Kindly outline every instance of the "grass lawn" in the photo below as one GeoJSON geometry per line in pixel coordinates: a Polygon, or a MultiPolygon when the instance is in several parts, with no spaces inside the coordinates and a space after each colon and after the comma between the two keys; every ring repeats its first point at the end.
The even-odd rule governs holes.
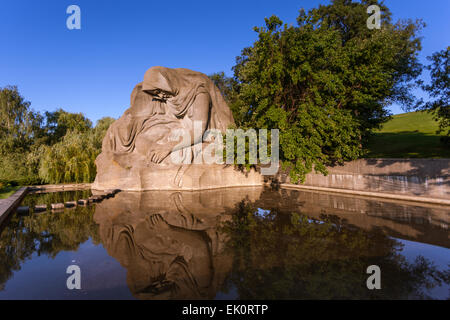
{"type": "Polygon", "coordinates": [[[440,142],[440,135],[436,134],[438,128],[438,124],[429,112],[412,112],[402,114],[394,115],[393,118],[384,124],[381,130],[377,131],[368,146],[369,152],[365,157],[368,158],[450,158],[450,149],[440,142]]]}
{"type": "Polygon", "coordinates": [[[7,187],[0,189],[0,199],[5,199],[7,198],[20,188],[20,186],[16,186],[12,187],[7,187]]]}

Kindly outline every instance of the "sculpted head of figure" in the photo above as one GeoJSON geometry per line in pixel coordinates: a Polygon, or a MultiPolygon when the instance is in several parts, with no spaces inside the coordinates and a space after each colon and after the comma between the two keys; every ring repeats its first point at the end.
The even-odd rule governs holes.
{"type": "Polygon", "coordinates": [[[176,96],[179,92],[178,77],[173,73],[172,69],[158,66],[150,68],[145,74],[142,89],[145,92],[151,95],[155,100],[165,101],[171,97],[176,96]]]}

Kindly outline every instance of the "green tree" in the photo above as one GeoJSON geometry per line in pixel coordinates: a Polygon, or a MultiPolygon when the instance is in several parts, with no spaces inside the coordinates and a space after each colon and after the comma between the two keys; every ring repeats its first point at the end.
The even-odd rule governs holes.
{"type": "Polygon", "coordinates": [[[421,81],[419,82],[424,90],[428,92],[432,100],[425,103],[422,100],[418,105],[421,110],[427,110],[433,113],[439,122],[439,129],[438,133],[443,133],[445,136],[443,140],[447,143],[450,143],[450,72],[449,57],[450,47],[447,48],[438,52],[427,58],[432,63],[425,68],[430,71],[431,79],[431,83],[426,85],[421,81]]]}
{"type": "Polygon", "coordinates": [[[41,158],[39,170],[39,175],[45,182],[52,183],[87,182],[91,182],[95,178],[96,170],[94,161],[97,155],[97,151],[93,146],[91,132],[84,133],[76,131],[68,131],[66,135],[58,142],[51,146],[42,146],[41,158]]]}
{"type": "Polygon", "coordinates": [[[12,152],[10,151],[20,149],[21,151],[28,150],[34,139],[39,139],[43,134],[41,127],[44,118],[38,113],[34,111],[30,108],[31,103],[25,100],[20,94],[16,86],[7,86],[0,89],[0,153],[2,154],[12,152]]]}
{"type": "Polygon", "coordinates": [[[33,158],[28,156],[33,149],[34,151],[35,145],[45,140],[45,130],[42,128],[43,118],[40,114],[34,111],[30,107],[31,103],[25,100],[18,90],[16,86],[7,86],[0,89],[0,180],[6,184],[11,183],[25,184],[38,182],[36,166],[33,158]]]}
{"type": "Polygon", "coordinates": [[[384,5],[374,1],[353,2],[349,0],[334,0],[331,4],[307,11],[301,10],[297,20],[298,26],[286,25],[276,16],[265,19],[266,27],[254,27],[259,39],[250,47],[245,48],[237,59],[234,69],[237,94],[236,108],[243,117],[243,123],[248,127],[280,129],[280,153],[284,167],[291,166],[291,177],[295,181],[313,169],[326,174],[326,166],[358,158],[363,152],[363,147],[371,130],[380,126],[390,116],[386,106],[395,101],[408,105],[415,102],[410,90],[421,69],[416,53],[420,50],[420,40],[416,35],[422,26],[421,22],[403,22],[392,25],[389,11],[384,5]],[[368,5],[378,3],[383,11],[381,30],[369,30],[366,25],[368,5]]]}
{"type": "MultiPolygon", "coordinates": [[[[40,150],[41,159],[39,165],[39,175],[42,180],[49,183],[89,182],[91,182],[95,179],[96,171],[95,159],[101,151],[102,141],[110,124],[115,120],[109,117],[106,117],[99,120],[94,128],[90,129],[82,126],[82,130],[71,129],[63,136],[61,140],[50,146],[42,146],[40,150]]],[[[89,124],[86,122],[81,122],[81,124],[89,124]]]]}
{"type": "Polygon", "coordinates": [[[61,140],[65,136],[67,132],[72,131],[81,132],[85,132],[89,131],[92,127],[92,122],[81,113],[71,113],[63,110],[61,108],[54,112],[45,112],[46,118],[46,128],[47,134],[49,138],[49,145],[61,140]]]}

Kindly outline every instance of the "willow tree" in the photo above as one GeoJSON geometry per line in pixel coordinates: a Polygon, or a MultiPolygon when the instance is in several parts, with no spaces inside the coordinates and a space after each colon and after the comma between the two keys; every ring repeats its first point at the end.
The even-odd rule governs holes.
{"type": "Polygon", "coordinates": [[[43,146],[42,153],[43,157],[40,163],[39,174],[44,181],[51,183],[84,182],[91,182],[95,176],[95,162],[96,153],[89,142],[89,135],[74,131],[69,131],[61,141],[51,146],[43,146]]]}
{"type": "Polygon", "coordinates": [[[99,120],[96,126],[93,128],[84,129],[80,130],[75,127],[69,130],[59,141],[52,145],[42,145],[39,153],[41,157],[39,168],[39,176],[46,182],[53,183],[91,182],[95,179],[96,171],[95,159],[101,151],[102,141],[107,129],[114,119],[109,117],[106,117],[99,120]]]}

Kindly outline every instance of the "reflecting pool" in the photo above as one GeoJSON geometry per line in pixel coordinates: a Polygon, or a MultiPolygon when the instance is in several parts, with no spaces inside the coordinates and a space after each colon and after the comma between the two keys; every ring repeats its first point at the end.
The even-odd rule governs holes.
{"type": "MultiPolygon", "coordinates": [[[[0,228],[0,299],[450,299],[450,269],[449,208],[444,206],[424,205],[294,190],[261,188],[231,188],[196,192],[121,192],[96,204],[65,209],[60,212],[31,213],[27,215],[15,214],[0,228]],[[381,289],[369,290],[367,286],[367,268],[372,265],[379,266],[381,273],[381,289]],[[81,289],[68,290],[67,281],[71,274],[65,273],[70,265],[79,266],[81,273],[81,289]]],[[[35,194],[26,196],[22,204],[30,206],[56,200],[67,201],[90,195],[89,191],[82,193],[35,194]]]]}

